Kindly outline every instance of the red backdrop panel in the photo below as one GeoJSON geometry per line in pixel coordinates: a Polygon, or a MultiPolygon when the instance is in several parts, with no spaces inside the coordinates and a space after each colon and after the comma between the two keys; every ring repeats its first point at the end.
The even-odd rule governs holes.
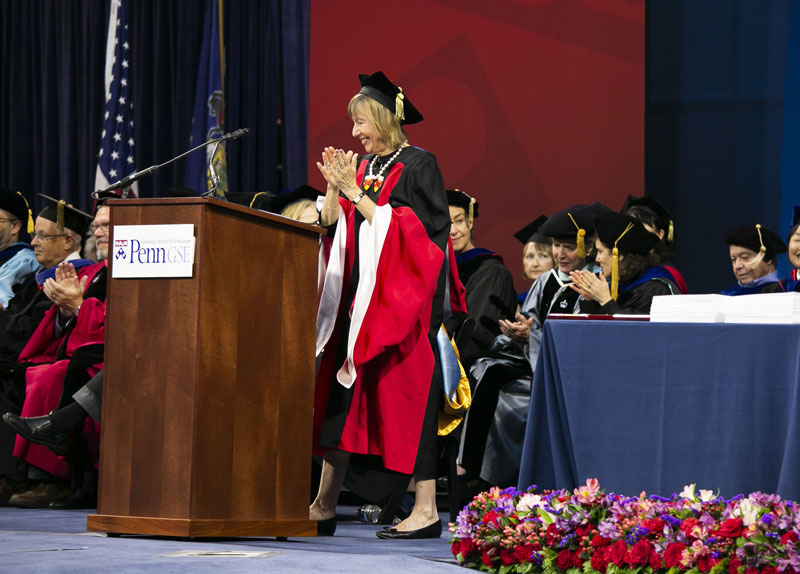
{"type": "Polygon", "coordinates": [[[345,111],[348,100],[359,88],[357,74],[383,70],[391,80],[400,85],[426,118],[422,123],[408,127],[410,142],[436,154],[447,186],[460,188],[479,199],[481,216],[476,221],[476,244],[499,252],[515,275],[518,291],[529,286],[521,274],[521,246],[511,234],[542,213],[548,214],[571,204],[600,200],[617,209],[628,193],[642,194],[644,173],[644,0],[409,0],[398,2],[312,0],[310,76],[309,183],[324,190],[324,183],[314,164],[326,144],[364,152],[351,136],[352,125],[345,111]]]}

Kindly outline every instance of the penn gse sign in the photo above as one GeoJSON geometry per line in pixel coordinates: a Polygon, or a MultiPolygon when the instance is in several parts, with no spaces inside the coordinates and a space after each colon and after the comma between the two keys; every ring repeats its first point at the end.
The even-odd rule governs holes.
{"type": "Polygon", "coordinates": [[[192,277],[195,248],[194,224],[171,224],[167,225],[115,225],[113,229],[112,268],[112,278],[167,278],[192,277]]]}

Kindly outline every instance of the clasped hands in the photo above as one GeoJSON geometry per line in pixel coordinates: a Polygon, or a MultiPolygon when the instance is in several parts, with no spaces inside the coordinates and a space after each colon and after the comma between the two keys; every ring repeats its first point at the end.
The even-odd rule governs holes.
{"type": "Polygon", "coordinates": [[[601,271],[598,277],[590,271],[584,270],[571,271],[570,276],[572,280],[570,287],[581,295],[586,300],[594,300],[601,306],[612,300],[610,289],[605,277],[601,271]]]}
{"type": "Polygon", "coordinates": [[[45,281],[43,288],[45,294],[52,302],[58,306],[61,316],[67,318],[72,317],[83,302],[83,293],[88,280],[87,276],[78,278],[77,274],[73,265],[68,262],[63,262],[56,267],[55,278],[50,278],[45,281]]]}
{"type": "Polygon", "coordinates": [[[353,201],[360,192],[356,180],[356,171],[358,160],[358,155],[352,151],[345,152],[340,149],[335,149],[332,147],[326,147],[322,154],[322,163],[317,162],[317,166],[328,184],[328,193],[341,191],[349,200],[353,201]]]}
{"type": "Polygon", "coordinates": [[[529,337],[531,325],[533,321],[533,317],[527,318],[517,311],[515,318],[517,320],[514,322],[504,319],[499,321],[499,325],[502,333],[512,339],[520,341],[527,341],[529,337]]]}

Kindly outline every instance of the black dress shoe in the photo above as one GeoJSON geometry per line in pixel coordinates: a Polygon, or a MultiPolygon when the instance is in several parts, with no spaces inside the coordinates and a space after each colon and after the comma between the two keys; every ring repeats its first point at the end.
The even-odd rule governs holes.
{"type": "Polygon", "coordinates": [[[3,421],[13,428],[15,432],[28,441],[37,444],[45,446],[55,453],[62,456],[68,452],[71,441],[71,435],[68,433],[62,433],[54,430],[49,416],[29,417],[24,418],[8,412],[3,415],[3,421]]]}
{"type": "Polygon", "coordinates": [[[437,521],[420,529],[408,531],[399,531],[395,528],[379,531],[376,534],[377,537],[383,539],[412,539],[439,538],[442,533],[442,526],[441,519],[437,521]]]}
{"type": "Polygon", "coordinates": [[[336,516],[330,518],[322,520],[317,520],[317,536],[333,536],[335,532],[337,524],[336,516]]]}

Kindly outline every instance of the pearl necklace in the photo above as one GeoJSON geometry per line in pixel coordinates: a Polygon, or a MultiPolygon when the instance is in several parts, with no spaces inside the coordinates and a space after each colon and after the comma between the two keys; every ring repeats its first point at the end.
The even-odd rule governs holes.
{"type": "Polygon", "coordinates": [[[368,173],[364,180],[363,185],[364,191],[367,191],[374,182],[373,192],[378,192],[380,189],[384,180],[383,173],[394,161],[402,150],[409,145],[406,140],[380,169],[376,175],[373,174],[373,168],[375,163],[379,156],[376,154],[372,161],[370,163],[368,169],[368,173]]]}

